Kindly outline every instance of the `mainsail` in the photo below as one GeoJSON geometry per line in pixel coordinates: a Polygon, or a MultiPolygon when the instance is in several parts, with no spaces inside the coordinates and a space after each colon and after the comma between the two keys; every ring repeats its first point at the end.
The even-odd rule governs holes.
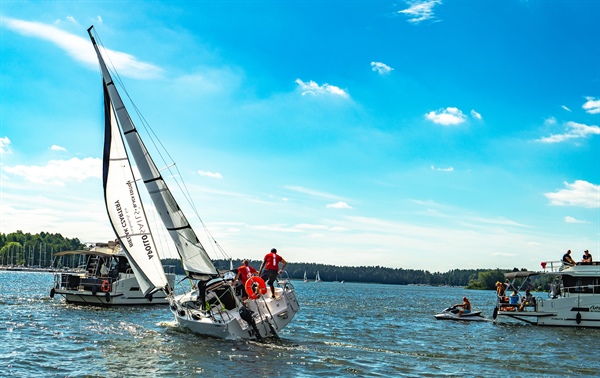
{"type": "Polygon", "coordinates": [[[88,31],[96,52],[101,67],[104,85],[120,126],[144,183],[162,221],[174,242],[188,276],[192,278],[203,279],[218,276],[218,272],[188,221],[177,203],[142,141],[116,88],[107,67],[91,32],[92,26],[88,31]]]}

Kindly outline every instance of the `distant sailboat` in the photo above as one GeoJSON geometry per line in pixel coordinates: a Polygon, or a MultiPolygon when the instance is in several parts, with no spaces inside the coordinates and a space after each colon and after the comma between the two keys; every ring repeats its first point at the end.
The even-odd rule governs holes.
{"type": "Polygon", "coordinates": [[[305,270],[304,275],[304,282],[309,282],[309,280],[307,278],[307,274],[305,270]]]}
{"type": "Polygon", "coordinates": [[[142,293],[149,296],[161,289],[167,294],[171,310],[178,324],[196,333],[226,339],[261,339],[265,337],[278,337],[277,332],[287,325],[300,309],[293,286],[288,278],[279,280],[273,298],[262,279],[255,277],[247,281],[245,287],[250,299],[246,303],[231,289],[231,281],[224,278],[222,273],[217,270],[177,202],[141,138],[117,89],[90,26],[88,31],[100,65],[103,80],[105,129],[104,155],[105,159],[104,181],[107,208],[112,225],[138,279],[142,293]],[[134,159],[143,182],[166,230],[174,243],[191,286],[191,291],[181,295],[175,295],[166,278],[153,238],[153,234],[143,214],[144,210],[143,198],[139,195],[137,180],[133,179],[130,155],[134,159]],[[130,149],[125,150],[123,135],[130,149]],[[105,158],[110,154],[110,162],[105,158]]]}
{"type": "Polygon", "coordinates": [[[316,275],[315,282],[322,282],[320,276],[319,271],[317,271],[316,275]]]}

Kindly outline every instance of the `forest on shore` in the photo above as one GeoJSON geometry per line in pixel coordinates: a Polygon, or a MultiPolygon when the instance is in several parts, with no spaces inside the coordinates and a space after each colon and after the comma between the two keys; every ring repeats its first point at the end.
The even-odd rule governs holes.
{"type": "MultiPolygon", "coordinates": [[[[322,281],[334,281],[410,285],[460,286],[472,289],[494,289],[496,281],[504,282],[504,272],[520,270],[516,268],[510,269],[453,269],[446,272],[431,272],[424,270],[419,270],[378,266],[339,266],[322,264],[298,262],[288,262],[285,270],[290,279],[303,279],[306,271],[308,281],[314,281],[317,271],[322,281]]],[[[77,238],[65,238],[60,233],[54,234],[43,232],[36,234],[25,233],[19,231],[7,234],[0,233],[0,265],[16,265],[25,266],[56,267],[53,257],[55,253],[63,251],[87,249],[86,245],[77,238]]],[[[220,259],[212,261],[219,270],[229,270],[231,263],[235,271],[243,261],[239,259],[227,260],[220,259]]],[[[186,274],[179,259],[163,259],[163,265],[171,265],[175,267],[177,274],[186,274]]],[[[249,264],[259,270],[261,260],[251,260],[249,264]]]]}

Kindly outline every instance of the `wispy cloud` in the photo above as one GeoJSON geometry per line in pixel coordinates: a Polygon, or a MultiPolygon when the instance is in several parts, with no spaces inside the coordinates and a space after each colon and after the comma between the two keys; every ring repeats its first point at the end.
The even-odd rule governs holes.
{"type": "MultiPolygon", "coordinates": [[[[97,58],[91,43],[89,40],[62,30],[55,26],[47,24],[0,17],[0,25],[25,36],[42,39],[50,42],[62,49],[75,60],[80,62],[93,69],[97,69],[98,65],[97,58]]],[[[146,79],[158,77],[162,74],[162,69],[154,65],[137,60],[136,58],[129,54],[107,49],[104,50],[113,66],[118,70],[120,75],[141,79],[146,79]]]]}
{"type": "Polygon", "coordinates": [[[0,138],[0,155],[3,154],[10,154],[11,152],[10,147],[9,147],[11,142],[8,137],[4,137],[0,138]]]}
{"type": "Polygon", "coordinates": [[[318,95],[333,95],[342,97],[347,98],[349,97],[348,93],[338,87],[333,85],[327,84],[320,85],[313,81],[307,83],[297,78],[295,81],[301,89],[303,96],[308,94],[317,96],[318,95]]]}
{"type": "Polygon", "coordinates": [[[433,170],[446,172],[450,172],[454,171],[454,169],[453,167],[449,167],[445,168],[436,167],[432,165],[431,168],[433,170]]]}
{"type": "Polygon", "coordinates": [[[470,112],[472,118],[474,118],[478,120],[482,120],[482,115],[476,111],[475,110],[471,110],[471,114],[470,112]]]}
{"type": "Polygon", "coordinates": [[[587,113],[592,114],[596,114],[600,113],[600,100],[596,99],[593,97],[586,97],[586,102],[582,107],[587,113]]]}
{"type": "Polygon", "coordinates": [[[384,75],[389,73],[394,69],[389,66],[381,62],[371,62],[372,71],[379,73],[380,75],[384,75]]]}
{"type": "Polygon", "coordinates": [[[567,129],[565,133],[561,134],[554,134],[547,137],[543,137],[535,141],[543,143],[557,143],[573,139],[579,139],[586,138],[592,135],[596,135],[600,134],[600,127],[595,125],[589,126],[584,124],[580,124],[575,122],[570,121],[565,123],[567,129]]]}
{"type": "Polygon", "coordinates": [[[586,181],[581,180],[577,180],[571,184],[565,182],[566,189],[563,189],[553,193],[543,193],[550,200],[550,204],[556,206],[572,206],[590,208],[600,208],[600,186],[592,184],[586,181]]]}
{"type": "Polygon", "coordinates": [[[340,200],[339,196],[328,193],[315,190],[299,186],[286,186],[285,189],[305,194],[315,197],[327,199],[332,200],[340,200]]]}
{"type": "Polygon", "coordinates": [[[445,109],[440,109],[437,111],[432,111],[426,114],[425,118],[437,124],[440,124],[445,126],[462,124],[465,121],[466,117],[459,108],[452,107],[448,107],[445,109]]]}
{"type": "Polygon", "coordinates": [[[341,201],[336,203],[326,205],[327,208],[344,209],[352,209],[352,207],[345,202],[341,201]]]}
{"type": "Polygon", "coordinates": [[[218,172],[212,172],[199,170],[198,173],[201,176],[209,177],[219,179],[223,178],[223,176],[218,172]]]}
{"type": "Polygon", "coordinates": [[[53,151],[66,151],[66,148],[56,145],[53,145],[49,148],[53,151]]]}
{"type": "Polygon", "coordinates": [[[564,219],[566,223],[589,223],[589,222],[581,220],[579,220],[575,218],[570,216],[566,216],[564,219]]]}
{"type": "Polygon", "coordinates": [[[409,17],[408,21],[412,23],[419,23],[436,17],[433,12],[434,5],[442,4],[442,0],[414,0],[412,1],[407,1],[409,8],[399,11],[399,13],[407,15],[409,17]]]}
{"type": "Polygon", "coordinates": [[[66,182],[73,181],[80,182],[88,178],[100,178],[102,170],[101,165],[101,159],[95,158],[85,158],[83,159],[73,158],[69,160],[50,160],[46,166],[31,166],[19,165],[11,167],[2,167],[5,172],[22,177],[28,181],[35,183],[56,185],[63,186],[66,182]]]}
{"type": "Polygon", "coordinates": [[[561,105],[561,108],[569,112],[572,112],[571,109],[570,109],[566,106],[565,105],[561,105]]]}

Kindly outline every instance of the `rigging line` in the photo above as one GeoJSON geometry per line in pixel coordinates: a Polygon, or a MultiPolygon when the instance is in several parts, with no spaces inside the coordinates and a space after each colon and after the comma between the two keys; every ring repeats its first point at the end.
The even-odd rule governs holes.
{"type": "Polygon", "coordinates": [[[113,82],[116,80],[132,106],[137,116],[148,135],[151,142],[166,168],[171,174],[172,179],[177,185],[180,191],[186,199],[203,228],[208,239],[212,241],[211,248],[216,256],[220,255],[226,258],[230,258],[211,233],[200,216],[196,206],[178,167],[174,162],[174,160],[160,140],[158,136],[137,106],[129,94],[114,64],[110,58],[110,55],[106,53],[107,49],[104,46],[95,29],[93,29],[97,44],[101,46],[110,65],[113,82]],[[162,154],[168,156],[168,161],[172,162],[170,165],[162,154]],[[171,173],[171,167],[174,167],[176,174],[171,173]]]}

